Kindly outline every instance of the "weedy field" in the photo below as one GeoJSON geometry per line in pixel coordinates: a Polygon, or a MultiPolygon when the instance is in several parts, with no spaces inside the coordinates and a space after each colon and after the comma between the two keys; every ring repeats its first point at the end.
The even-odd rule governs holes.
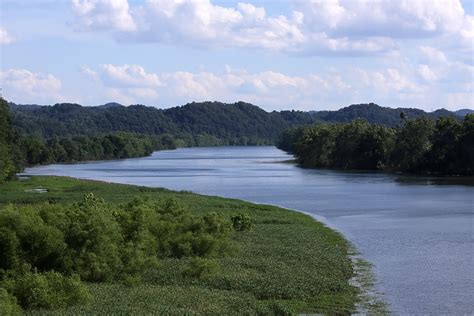
{"type": "Polygon", "coordinates": [[[237,214],[249,215],[255,224],[251,230],[233,231],[229,236],[231,250],[223,254],[211,254],[198,258],[194,256],[158,256],[157,264],[152,267],[142,269],[128,279],[98,281],[85,283],[90,294],[87,302],[77,305],[52,309],[26,309],[29,314],[139,314],[152,313],[185,314],[283,314],[310,313],[347,314],[354,312],[359,297],[358,289],[349,284],[354,272],[350,257],[351,247],[340,234],[315,221],[309,216],[272,206],[258,205],[236,200],[198,195],[188,192],[175,192],[166,190],[57,177],[33,177],[0,185],[0,213],[33,205],[57,205],[66,208],[83,200],[85,194],[92,193],[110,205],[125,205],[137,197],[149,204],[172,199],[194,216],[201,217],[215,213],[231,223],[231,217],[237,214]]]}

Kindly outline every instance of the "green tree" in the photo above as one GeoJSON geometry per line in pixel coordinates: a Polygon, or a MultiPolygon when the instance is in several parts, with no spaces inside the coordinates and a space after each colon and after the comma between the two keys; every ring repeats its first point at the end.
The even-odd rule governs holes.
{"type": "Polygon", "coordinates": [[[14,142],[13,137],[13,133],[11,125],[9,109],[7,102],[2,98],[0,98],[0,183],[8,180],[12,178],[15,173],[19,171],[19,165],[15,161],[13,144],[14,142]]]}
{"type": "Polygon", "coordinates": [[[433,134],[435,125],[433,120],[425,118],[418,118],[418,119],[406,121],[405,123],[397,128],[396,133],[394,148],[390,156],[390,164],[392,169],[396,170],[412,172],[419,172],[427,169],[427,155],[432,147],[431,138],[433,134]]]}

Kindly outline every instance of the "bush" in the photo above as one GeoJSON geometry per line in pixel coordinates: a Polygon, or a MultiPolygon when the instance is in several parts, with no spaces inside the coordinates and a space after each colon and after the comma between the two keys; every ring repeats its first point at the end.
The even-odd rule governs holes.
{"type": "Polygon", "coordinates": [[[55,268],[58,261],[62,257],[65,246],[63,240],[63,235],[61,231],[56,228],[49,225],[40,217],[36,207],[27,206],[20,209],[10,205],[0,212],[0,250],[2,254],[0,261],[0,269],[17,269],[18,265],[25,262],[42,270],[55,268]]]}
{"type": "Polygon", "coordinates": [[[0,315],[10,316],[19,315],[21,314],[21,309],[20,307],[17,303],[16,298],[5,290],[4,288],[0,288],[0,315]]]}
{"type": "Polygon", "coordinates": [[[232,216],[231,219],[234,230],[239,231],[248,231],[252,229],[254,225],[254,221],[253,220],[249,215],[243,214],[239,214],[232,216]]]}
{"type": "MultiPolygon", "coordinates": [[[[56,308],[86,301],[88,293],[79,280],[98,282],[120,280],[129,285],[138,285],[141,281],[139,273],[148,268],[157,267],[159,258],[204,257],[212,257],[226,254],[231,250],[230,243],[231,223],[215,213],[209,214],[201,218],[194,216],[190,212],[179,205],[175,199],[152,204],[137,198],[124,206],[112,206],[99,199],[91,193],[85,195],[82,201],[71,205],[45,204],[22,206],[9,205],[0,210],[0,278],[22,307],[34,309],[39,308],[56,308]],[[65,277],[70,275],[77,275],[77,277],[65,277]]],[[[211,263],[194,258],[187,274],[199,277],[205,276],[213,269],[211,263]]]]}
{"type": "Polygon", "coordinates": [[[29,272],[15,278],[4,281],[8,289],[16,298],[21,307],[28,309],[36,309],[40,308],[51,309],[58,308],[87,303],[91,299],[91,295],[86,286],[82,284],[78,276],[67,277],[55,272],[45,272],[43,273],[29,272]]]}
{"type": "Polygon", "coordinates": [[[65,258],[63,264],[63,270],[68,273],[76,273],[80,275],[81,279],[89,281],[104,281],[113,279],[122,268],[122,264],[120,256],[120,249],[122,238],[120,231],[119,226],[113,217],[113,212],[108,205],[98,199],[92,194],[87,194],[82,202],[74,205],[64,211],[69,225],[65,228],[64,234],[66,235],[65,242],[67,246],[65,258]]]}

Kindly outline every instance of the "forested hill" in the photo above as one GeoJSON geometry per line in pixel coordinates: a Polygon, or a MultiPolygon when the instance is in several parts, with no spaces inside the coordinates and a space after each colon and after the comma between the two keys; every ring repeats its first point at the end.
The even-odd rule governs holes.
{"type": "Polygon", "coordinates": [[[258,107],[247,103],[240,102],[232,104],[227,104],[216,102],[205,102],[203,103],[191,103],[183,106],[166,109],[136,105],[126,107],[111,103],[95,107],[86,107],[76,104],[57,104],[53,106],[17,105],[11,104],[13,126],[21,133],[29,135],[33,134],[44,138],[84,135],[91,136],[118,131],[157,135],[162,134],[170,134],[184,141],[186,145],[229,145],[267,144],[272,143],[284,129],[293,125],[310,124],[318,121],[317,117],[310,113],[294,111],[273,112],[269,113],[258,107]]]}
{"type": "Polygon", "coordinates": [[[72,136],[92,136],[119,131],[154,135],[163,134],[170,134],[179,138],[187,145],[270,144],[289,126],[311,124],[319,122],[349,122],[356,118],[365,118],[371,123],[395,126],[400,121],[400,112],[404,112],[408,118],[449,116],[461,117],[455,113],[443,110],[428,113],[418,109],[401,108],[397,109],[381,107],[373,103],[353,105],[334,111],[307,112],[293,111],[267,112],[252,104],[241,102],[230,104],[215,102],[207,102],[192,103],[183,106],[166,109],[136,105],[126,107],[114,102],[95,107],[84,107],[80,105],[63,103],[52,106],[24,105],[10,104],[13,125],[21,134],[36,135],[46,138],[57,136],[65,137],[72,136]]]}
{"type": "Polygon", "coordinates": [[[365,118],[369,123],[385,125],[391,127],[396,126],[400,121],[400,113],[402,112],[409,118],[413,118],[426,117],[430,118],[449,117],[464,117],[463,113],[451,112],[445,109],[440,109],[433,112],[426,112],[422,110],[414,108],[396,108],[382,107],[372,103],[368,104],[361,104],[349,106],[336,111],[325,111],[313,112],[316,117],[325,122],[348,123],[358,118],[365,118]]]}

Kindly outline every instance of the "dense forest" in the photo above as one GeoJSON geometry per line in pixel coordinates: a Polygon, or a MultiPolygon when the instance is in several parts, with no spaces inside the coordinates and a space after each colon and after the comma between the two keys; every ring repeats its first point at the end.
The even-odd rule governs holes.
{"type": "Polygon", "coordinates": [[[167,134],[172,135],[179,147],[186,146],[247,145],[257,145],[274,144],[279,135],[286,129],[292,126],[312,124],[320,122],[349,122],[357,118],[366,118],[368,122],[395,127],[399,120],[398,115],[402,110],[410,118],[426,117],[435,118],[446,116],[462,119],[457,113],[441,110],[429,113],[416,109],[394,109],[381,107],[373,103],[353,105],[336,111],[309,112],[293,111],[267,112],[257,106],[242,102],[231,104],[216,102],[202,102],[166,109],[136,105],[126,107],[116,103],[112,103],[95,107],[84,107],[77,104],[57,104],[53,106],[21,105],[10,103],[13,115],[12,122],[16,130],[25,135],[34,135],[47,139],[55,137],[95,136],[107,133],[122,132],[156,135],[167,134]]]}
{"type": "Polygon", "coordinates": [[[281,136],[278,142],[279,148],[294,154],[297,160],[302,166],[309,167],[373,170],[386,170],[419,173],[452,174],[474,175],[474,114],[467,114],[462,122],[452,117],[443,117],[436,120],[425,118],[407,119],[403,111],[399,120],[399,125],[394,128],[376,124],[371,124],[363,119],[357,119],[349,123],[327,123],[288,129],[281,136]]]}
{"type": "Polygon", "coordinates": [[[470,136],[469,125],[472,115],[467,115],[463,122],[460,114],[470,113],[468,109],[455,112],[443,110],[428,113],[418,109],[398,109],[384,108],[372,103],[354,105],[335,111],[307,112],[297,111],[267,112],[256,106],[242,102],[227,104],[216,102],[190,103],[184,106],[165,109],[135,105],[127,107],[114,103],[96,107],[84,107],[77,104],[57,104],[53,106],[18,105],[1,100],[0,153],[2,152],[0,181],[9,178],[25,166],[49,163],[136,157],[149,155],[154,150],[182,147],[236,145],[263,145],[274,144],[279,136],[278,147],[294,153],[302,165],[310,167],[331,167],[345,169],[385,169],[415,172],[458,173],[468,174],[473,173],[468,161],[472,158],[471,148],[465,147],[470,136]],[[404,117],[400,125],[400,113],[404,113],[404,117]]]}
{"type": "Polygon", "coordinates": [[[174,138],[168,134],[156,135],[146,135],[121,132],[112,133],[96,136],[54,137],[46,139],[36,135],[21,135],[13,128],[7,103],[1,98],[0,103],[0,183],[10,179],[25,167],[39,164],[73,162],[92,160],[117,159],[147,156],[156,150],[177,148],[174,138]]]}
{"type": "Polygon", "coordinates": [[[12,128],[9,110],[7,103],[0,97],[0,183],[4,182],[14,176],[17,172],[21,171],[22,165],[18,162],[19,150],[18,141],[19,137],[17,136],[12,128]]]}

